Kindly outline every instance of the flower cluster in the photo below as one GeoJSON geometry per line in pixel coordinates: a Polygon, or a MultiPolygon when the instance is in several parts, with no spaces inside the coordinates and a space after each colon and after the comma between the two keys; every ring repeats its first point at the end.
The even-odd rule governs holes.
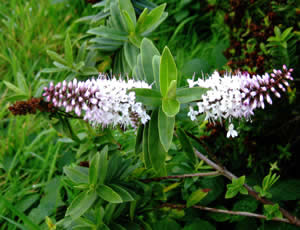
{"type": "Polygon", "coordinates": [[[51,82],[49,87],[45,87],[43,95],[48,102],[52,102],[55,107],[64,107],[66,112],[74,111],[79,117],[84,112],[84,120],[89,121],[92,125],[96,126],[100,125],[105,126],[112,125],[114,126],[119,124],[125,127],[130,125],[135,127],[135,122],[138,120],[144,124],[150,119],[143,106],[141,103],[135,101],[135,93],[127,91],[133,88],[152,88],[148,84],[142,81],[138,81],[130,80],[126,81],[121,79],[117,80],[116,78],[109,79],[106,75],[100,74],[97,79],[95,79],[84,81],[78,81],[75,79],[69,82],[65,81],[59,83],[55,85],[51,82]]]}
{"type": "MultiPolygon", "coordinates": [[[[246,72],[243,73],[239,72],[234,75],[227,73],[222,78],[216,70],[209,79],[199,79],[196,81],[192,80],[188,80],[189,87],[197,86],[210,89],[202,97],[202,101],[197,103],[198,110],[195,110],[191,106],[188,115],[192,120],[195,120],[197,115],[204,113],[206,115],[205,119],[213,122],[217,120],[228,119],[230,124],[233,118],[244,118],[247,120],[254,114],[254,110],[258,108],[265,108],[265,101],[272,105],[272,101],[270,93],[273,93],[276,97],[280,97],[280,91],[285,92],[287,87],[289,86],[288,80],[293,80],[291,73],[294,69],[289,69],[284,65],[282,70],[274,70],[269,76],[268,72],[261,76],[257,75],[251,76],[246,72]]],[[[233,137],[237,136],[237,132],[234,130],[234,126],[231,123],[226,137],[233,137]]]]}

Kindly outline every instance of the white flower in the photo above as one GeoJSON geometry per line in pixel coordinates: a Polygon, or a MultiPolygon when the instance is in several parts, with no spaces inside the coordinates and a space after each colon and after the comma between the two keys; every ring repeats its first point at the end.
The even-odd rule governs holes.
{"type": "Polygon", "coordinates": [[[238,136],[238,134],[236,130],[234,130],[234,125],[231,123],[228,128],[227,137],[227,138],[232,137],[233,138],[237,136],[238,136]]]}

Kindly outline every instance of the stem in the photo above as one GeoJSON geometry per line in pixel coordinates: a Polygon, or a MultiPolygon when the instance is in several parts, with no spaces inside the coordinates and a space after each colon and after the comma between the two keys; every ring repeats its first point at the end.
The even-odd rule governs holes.
{"type": "MultiPolygon", "coordinates": [[[[221,213],[232,215],[236,215],[243,216],[252,217],[262,219],[267,219],[267,217],[263,215],[249,212],[239,211],[233,211],[221,209],[212,208],[198,205],[195,205],[191,207],[194,208],[212,212],[221,213]]],[[[187,208],[186,205],[180,204],[175,204],[165,203],[161,205],[160,208],[167,207],[175,209],[182,209],[187,208]]],[[[281,222],[289,223],[291,222],[287,219],[283,218],[273,218],[270,220],[281,222]]]]}
{"type": "MultiPolygon", "coordinates": [[[[209,165],[213,167],[213,168],[232,181],[232,179],[236,179],[238,177],[236,176],[226,169],[221,167],[209,159],[201,153],[196,149],[194,148],[195,154],[196,152],[197,157],[204,161],[209,165]]],[[[269,204],[274,205],[274,203],[264,198],[260,197],[259,193],[258,193],[252,189],[249,185],[245,184],[244,183],[244,187],[248,190],[248,194],[255,198],[255,199],[263,204],[269,204]]],[[[300,226],[300,220],[295,216],[294,216],[291,214],[286,210],[280,207],[279,208],[279,209],[283,215],[285,217],[288,219],[290,224],[293,224],[297,226],[300,226]]]]}
{"type": "Polygon", "coordinates": [[[146,183],[152,182],[154,181],[158,181],[172,179],[177,179],[186,178],[197,177],[214,176],[221,175],[221,173],[217,171],[213,171],[213,172],[202,173],[186,174],[179,175],[175,175],[160,177],[146,179],[140,180],[146,183]]]}

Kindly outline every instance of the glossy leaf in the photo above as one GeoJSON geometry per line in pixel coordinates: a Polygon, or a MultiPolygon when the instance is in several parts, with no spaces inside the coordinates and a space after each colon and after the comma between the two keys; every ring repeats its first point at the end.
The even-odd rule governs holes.
{"type": "Polygon", "coordinates": [[[194,88],[181,88],[177,89],[176,94],[176,99],[181,103],[189,103],[194,101],[198,101],[202,99],[202,95],[206,93],[208,89],[204,88],[196,87],[192,87],[194,88]]]}
{"type": "Polygon", "coordinates": [[[92,34],[99,36],[101,36],[105,38],[108,38],[120,41],[127,41],[128,39],[128,33],[124,32],[120,32],[120,31],[115,29],[106,27],[104,26],[99,26],[101,27],[94,28],[87,31],[87,33],[92,34]]]}
{"type": "Polygon", "coordinates": [[[103,185],[99,185],[97,189],[97,193],[102,199],[111,203],[122,203],[123,201],[121,197],[118,193],[108,186],[101,184],[103,185]]]}
{"type": "Polygon", "coordinates": [[[143,135],[144,125],[140,125],[138,128],[136,137],[135,148],[135,154],[138,154],[142,152],[143,150],[142,146],[143,142],[143,135]]]}
{"type": "Polygon", "coordinates": [[[136,16],[134,8],[130,0],[119,0],[120,9],[124,12],[124,11],[128,13],[127,14],[131,17],[130,18],[134,24],[135,27],[136,23],[136,16]]]}
{"type": "Polygon", "coordinates": [[[122,31],[123,32],[127,31],[127,25],[126,27],[125,22],[121,13],[118,2],[115,2],[110,4],[110,8],[111,20],[113,27],[117,29],[118,31],[122,31]]]}
{"type": "Polygon", "coordinates": [[[195,163],[196,161],[196,157],[191,142],[185,133],[181,128],[177,128],[176,131],[176,133],[178,137],[181,144],[183,150],[192,161],[193,162],[195,163]]]}
{"type": "Polygon", "coordinates": [[[170,147],[172,142],[174,129],[175,123],[175,117],[167,117],[164,112],[163,113],[161,106],[159,110],[158,121],[158,125],[159,135],[160,141],[163,146],[165,151],[167,152],[168,151],[170,147]]]}
{"type": "Polygon", "coordinates": [[[115,184],[112,184],[110,185],[112,189],[118,193],[124,202],[129,202],[134,200],[134,199],[130,193],[124,188],[120,186],[115,184]]]}
{"type": "Polygon", "coordinates": [[[160,89],[159,76],[160,60],[160,56],[156,55],[154,55],[154,57],[152,59],[152,63],[153,73],[155,81],[155,85],[153,86],[156,86],[157,89],[160,89]]]}
{"type": "Polygon", "coordinates": [[[179,112],[180,108],[180,103],[175,99],[169,99],[167,98],[162,100],[162,109],[165,114],[169,117],[173,117],[179,112]]]}
{"type": "Polygon", "coordinates": [[[149,152],[148,136],[149,132],[149,122],[147,122],[144,128],[143,135],[143,142],[142,146],[143,156],[144,163],[146,167],[147,168],[151,168],[152,164],[151,163],[149,152]]]}
{"type": "Polygon", "coordinates": [[[156,55],[160,55],[160,53],[152,42],[152,41],[146,38],[144,38],[141,43],[141,57],[144,73],[146,77],[146,81],[150,84],[151,84],[155,81],[153,69],[152,64],[152,60],[155,54],[156,55]]]}
{"type": "Polygon", "coordinates": [[[89,184],[91,184],[96,185],[97,183],[99,173],[98,169],[99,171],[100,157],[100,153],[97,152],[92,159],[91,162],[89,169],[89,184]]]}
{"type": "Polygon", "coordinates": [[[149,124],[148,141],[148,149],[151,162],[153,167],[157,173],[161,175],[166,175],[165,162],[167,154],[167,153],[164,149],[160,141],[158,129],[158,111],[156,110],[152,112],[151,119],[149,124]]]}
{"type": "Polygon", "coordinates": [[[64,170],[64,172],[70,180],[77,184],[83,184],[81,183],[87,184],[88,182],[88,175],[82,171],[81,171],[79,166],[75,167],[64,167],[63,172],[64,170]]]}
{"type": "Polygon", "coordinates": [[[70,216],[69,215],[73,218],[71,219],[76,219],[81,216],[92,206],[95,201],[97,197],[97,195],[95,191],[87,191],[79,194],[72,202],[68,208],[66,214],[66,216],[70,216]]]}
{"type": "Polygon", "coordinates": [[[136,64],[137,60],[137,57],[139,53],[139,49],[130,43],[128,42],[126,42],[124,46],[124,53],[126,60],[132,70],[136,64]]]}
{"type": "Polygon", "coordinates": [[[145,105],[147,106],[151,106],[155,107],[161,105],[162,102],[160,92],[152,89],[142,88],[134,88],[136,89],[132,89],[129,91],[134,91],[136,95],[136,101],[140,102],[145,105]]]}
{"type": "Polygon", "coordinates": [[[127,30],[130,34],[131,33],[135,31],[135,25],[127,11],[125,11],[123,10],[122,12],[124,20],[126,24],[127,30]]]}
{"type": "Polygon", "coordinates": [[[162,96],[165,97],[167,94],[167,92],[172,80],[177,80],[177,70],[175,62],[171,53],[168,47],[165,47],[162,54],[160,65],[160,72],[159,76],[160,82],[160,88],[162,96]]]}
{"type": "Polygon", "coordinates": [[[202,189],[197,189],[199,190],[194,191],[189,197],[187,200],[187,207],[190,207],[196,204],[202,200],[208,193],[208,192],[202,189]]]}
{"type": "Polygon", "coordinates": [[[163,4],[150,11],[150,13],[146,15],[142,23],[138,24],[136,30],[138,33],[142,33],[148,30],[157,23],[162,16],[165,8],[166,7],[166,3],[163,4]]]}
{"type": "Polygon", "coordinates": [[[103,184],[106,178],[107,171],[108,165],[108,147],[107,145],[101,150],[100,155],[100,159],[98,173],[99,171],[99,177],[98,175],[99,179],[98,180],[99,184],[103,184]]]}
{"type": "Polygon", "coordinates": [[[172,80],[168,88],[166,98],[171,99],[176,99],[176,90],[177,82],[176,80],[172,80]]]}

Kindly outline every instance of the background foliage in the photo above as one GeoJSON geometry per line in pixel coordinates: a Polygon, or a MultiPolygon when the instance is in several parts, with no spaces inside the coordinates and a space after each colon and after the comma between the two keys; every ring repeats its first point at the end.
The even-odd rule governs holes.
{"type": "Polygon", "coordinates": [[[241,1],[237,0],[223,1],[169,0],[166,7],[163,1],[134,0],[132,9],[126,4],[120,6],[117,1],[103,1],[93,6],[86,1],[49,0],[45,1],[3,0],[0,5],[0,150],[0,229],[70,229],[74,228],[83,229],[175,229],[197,229],[201,226],[206,229],[215,229],[229,226],[234,229],[293,229],[293,226],[243,217],[211,213],[192,208],[178,209],[161,206],[166,202],[191,206],[196,204],[233,210],[253,212],[262,212],[263,208],[256,200],[240,193],[232,199],[225,199],[227,180],[221,177],[190,178],[155,181],[146,180],[159,174],[147,166],[147,160],[138,153],[147,151],[146,143],[136,145],[136,134],[143,141],[151,123],[138,131],[118,129],[94,129],[80,120],[57,117],[51,118],[44,114],[13,117],[7,109],[12,102],[40,96],[43,87],[51,81],[57,82],[75,77],[82,80],[95,76],[98,72],[127,73],[134,78],[148,78],[141,73],[148,71],[155,77],[154,69],[148,70],[147,55],[151,49],[151,57],[163,55],[164,47],[168,46],[174,56],[177,67],[177,87],[187,86],[186,79],[195,74],[196,78],[211,73],[215,70],[226,71],[239,69],[259,74],[285,64],[295,69],[294,73],[295,81],[288,90],[288,94],[257,114],[251,123],[240,122],[240,136],[236,139],[226,139],[224,127],[219,124],[213,126],[204,122],[201,116],[196,123],[186,119],[187,108],[183,107],[176,117],[176,132],[166,157],[166,175],[173,175],[204,172],[210,170],[209,166],[191,156],[191,144],[204,153],[216,156],[222,164],[239,176],[246,175],[247,183],[264,191],[264,177],[276,172],[281,177],[268,191],[274,201],[299,216],[300,182],[297,170],[299,139],[299,67],[299,0],[269,1],[241,1]],[[150,19],[140,20],[146,6],[150,12],[144,13],[150,19]],[[127,17],[127,24],[119,24],[120,17],[127,17]]]}

